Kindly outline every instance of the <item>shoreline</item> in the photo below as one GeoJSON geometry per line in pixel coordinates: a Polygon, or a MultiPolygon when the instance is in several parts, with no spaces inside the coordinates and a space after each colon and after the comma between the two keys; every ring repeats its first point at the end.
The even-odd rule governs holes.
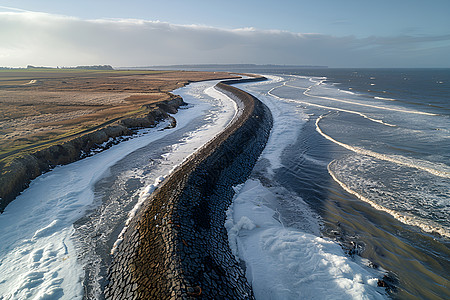
{"type": "MultiPolygon", "coordinates": [[[[123,242],[118,246],[109,270],[109,282],[105,289],[105,297],[135,299],[173,296],[188,298],[206,294],[211,297],[252,298],[253,293],[239,264],[235,261],[228,244],[227,234],[224,226],[226,210],[234,194],[233,186],[243,182],[248,177],[268,138],[272,122],[270,111],[256,98],[234,87],[228,86],[226,82],[217,84],[217,88],[235,100],[242,111],[221,133],[196,152],[170,175],[149,198],[130,224],[123,237],[123,242]]],[[[266,80],[262,78],[248,79],[253,81],[266,80]]]]}

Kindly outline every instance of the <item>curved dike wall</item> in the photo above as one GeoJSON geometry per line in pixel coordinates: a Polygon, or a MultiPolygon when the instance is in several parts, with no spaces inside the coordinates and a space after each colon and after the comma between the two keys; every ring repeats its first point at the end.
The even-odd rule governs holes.
{"type": "Polygon", "coordinates": [[[171,174],[149,198],[130,224],[123,237],[123,241],[118,247],[109,270],[109,282],[105,288],[105,298],[110,299],[167,299],[171,298],[188,299],[253,299],[253,292],[245,277],[244,272],[232,254],[228,244],[227,233],[224,224],[226,217],[225,213],[232,200],[234,193],[233,186],[244,182],[248,177],[255,163],[265,146],[272,126],[272,116],[268,108],[256,98],[236,88],[220,82],[216,87],[237,102],[240,113],[226,129],[194,154],[171,174]]]}

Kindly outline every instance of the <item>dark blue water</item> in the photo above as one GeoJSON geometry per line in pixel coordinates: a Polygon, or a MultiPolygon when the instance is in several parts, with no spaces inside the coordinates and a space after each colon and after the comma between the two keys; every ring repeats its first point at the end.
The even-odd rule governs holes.
{"type": "Polygon", "coordinates": [[[450,69],[328,69],[330,70],[298,72],[304,75],[319,76],[326,76],[329,83],[337,83],[340,88],[360,93],[369,97],[379,97],[396,100],[408,107],[422,109],[428,112],[447,115],[447,117],[450,113],[450,69]]]}
{"type": "MultiPolygon", "coordinates": [[[[387,274],[385,280],[391,297],[406,299],[450,299],[449,283],[450,254],[450,69],[339,69],[265,70],[264,74],[277,75],[280,81],[245,87],[251,93],[274,97],[283,102],[292,103],[292,110],[302,106],[303,112],[309,116],[295,143],[285,149],[282,156],[282,167],[277,170],[275,176],[277,183],[298,195],[320,214],[324,222],[323,234],[336,240],[352,255],[356,253],[386,270],[387,274]]],[[[295,212],[285,212],[291,218],[295,218],[295,212]]]]}

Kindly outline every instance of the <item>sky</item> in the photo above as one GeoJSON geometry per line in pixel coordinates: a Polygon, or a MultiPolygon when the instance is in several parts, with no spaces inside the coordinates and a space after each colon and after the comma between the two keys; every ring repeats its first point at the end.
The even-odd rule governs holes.
{"type": "Polygon", "coordinates": [[[39,66],[67,66],[105,64],[122,67],[181,64],[249,63],[260,64],[306,65],[322,65],[333,67],[450,67],[450,0],[386,0],[368,1],[364,0],[276,1],[256,0],[236,1],[167,0],[163,1],[141,0],[79,0],[75,1],[47,0],[0,0],[0,66],[23,67],[29,64],[39,66]]]}

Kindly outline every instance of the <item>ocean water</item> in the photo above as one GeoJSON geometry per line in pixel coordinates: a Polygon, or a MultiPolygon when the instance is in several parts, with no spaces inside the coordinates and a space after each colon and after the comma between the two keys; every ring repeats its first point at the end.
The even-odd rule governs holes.
{"type": "Polygon", "coordinates": [[[247,275],[260,299],[295,299],[299,297],[320,299],[332,288],[336,299],[390,297],[404,299],[450,299],[450,69],[344,69],[284,70],[276,69],[263,72],[271,79],[263,83],[238,85],[263,101],[271,108],[275,121],[272,136],[250,179],[239,191],[229,212],[228,227],[235,254],[247,263],[247,275]],[[330,240],[339,245],[338,249],[323,246],[330,240]],[[285,278],[278,282],[272,278],[285,278]]]}

